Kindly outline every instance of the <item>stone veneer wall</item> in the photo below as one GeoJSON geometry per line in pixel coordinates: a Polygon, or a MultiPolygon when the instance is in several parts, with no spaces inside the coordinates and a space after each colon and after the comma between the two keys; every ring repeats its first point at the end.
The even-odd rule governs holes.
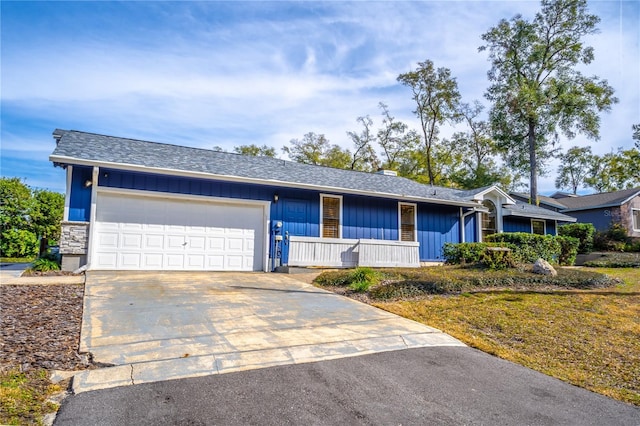
{"type": "Polygon", "coordinates": [[[59,242],[60,252],[63,255],[86,255],[88,248],[89,226],[89,222],[62,222],[62,228],[59,242]]]}

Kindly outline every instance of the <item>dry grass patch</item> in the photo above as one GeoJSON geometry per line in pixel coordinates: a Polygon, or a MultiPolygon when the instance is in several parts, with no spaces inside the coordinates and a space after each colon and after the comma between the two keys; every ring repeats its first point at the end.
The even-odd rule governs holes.
{"type": "Polygon", "coordinates": [[[599,269],[598,271],[623,279],[624,283],[612,288],[591,290],[533,291],[502,291],[498,290],[451,296],[429,296],[418,300],[372,303],[377,307],[441,329],[473,347],[523,365],[584,388],[640,406],[640,269],[599,269]]]}
{"type": "Polygon", "coordinates": [[[47,400],[53,394],[61,391],[60,386],[49,383],[47,370],[31,370],[27,372],[20,372],[16,369],[0,372],[0,424],[15,425],[41,425],[44,414],[55,412],[59,405],[47,400]]]}

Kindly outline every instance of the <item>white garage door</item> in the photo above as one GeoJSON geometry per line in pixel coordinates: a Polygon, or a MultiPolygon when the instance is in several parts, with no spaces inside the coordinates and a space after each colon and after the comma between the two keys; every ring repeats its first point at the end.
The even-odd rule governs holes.
{"type": "Polygon", "coordinates": [[[97,197],[95,230],[92,239],[91,269],[104,270],[207,270],[254,271],[263,269],[264,241],[264,227],[263,206],[259,205],[218,203],[101,193],[97,197]]]}

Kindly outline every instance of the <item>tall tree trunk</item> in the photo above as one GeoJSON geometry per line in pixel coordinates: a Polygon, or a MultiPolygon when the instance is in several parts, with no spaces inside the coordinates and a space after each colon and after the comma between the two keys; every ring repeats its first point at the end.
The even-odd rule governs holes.
{"type": "Polygon", "coordinates": [[[539,205],[537,183],[537,166],[536,147],[535,128],[535,124],[533,119],[529,119],[529,129],[528,136],[529,146],[530,168],[530,203],[537,206],[539,205]]]}

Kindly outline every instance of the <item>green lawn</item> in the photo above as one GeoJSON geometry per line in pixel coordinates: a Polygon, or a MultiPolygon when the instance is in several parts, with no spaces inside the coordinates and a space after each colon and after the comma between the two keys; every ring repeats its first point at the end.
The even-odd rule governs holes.
{"type": "Polygon", "coordinates": [[[523,365],[581,387],[636,405],[640,405],[640,268],[599,268],[594,270],[625,280],[623,284],[609,288],[588,290],[512,291],[498,289],[465,293],[460,295],[424,296],[419,299],[371,303],[377,307],[438,328],[452,335],[470,346],[523,365]]]}

